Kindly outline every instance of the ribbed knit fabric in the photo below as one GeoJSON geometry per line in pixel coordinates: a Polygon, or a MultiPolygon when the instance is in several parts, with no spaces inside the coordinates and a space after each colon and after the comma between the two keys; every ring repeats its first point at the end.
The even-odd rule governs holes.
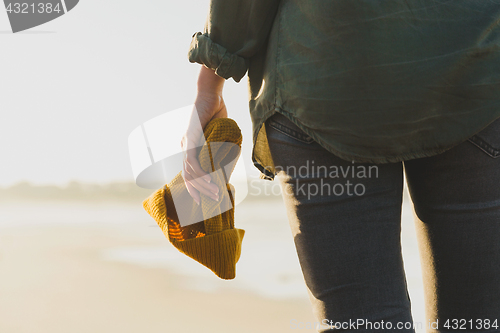
{"type": "Polygon", "coordinates": [[[200,193],[201,200],[199,207],[193,200],[185,187],[181,172],[167,185],[155,192],[143,202],[143,207],[153,217],[169,240],[178,250],[212,270],[217,276],[223,279],[233,279],[236,274],[235,266],[239,259],[244,230],[234,228],[234,188],[228,181],[241,150],[242,137],[240,129],[234,120],[227,118],[215,118],[205,128],[204,133],[206,141],[198,155],[198,159],[203,170],[211,175],[211,182],[219,186],[219,200],[216,201],[200,193]],[[193,217],[202,213],[203,221],[181,227],[174,203],[174,197],[176,202],[187,203],[193,217]],[[223,202],[230,204],[230,209],[225,211],[220,207],[223,202]],[[212,172],[218,170],[224,170],[224,172],[212,172]]]}

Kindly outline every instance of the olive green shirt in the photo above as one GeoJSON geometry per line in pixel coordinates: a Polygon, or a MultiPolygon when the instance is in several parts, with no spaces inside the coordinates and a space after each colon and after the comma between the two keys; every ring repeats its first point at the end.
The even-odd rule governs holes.
{"type": "Polygon", "coordinates": [[[264,178],[273,179],[274,165],[268,149],[264,121],[276,112],[281,112],[327,150],[346,160],[369,163],[389,163],[430,156],[443,152],[466,140],[500,117],[500,0],[244,0],[212,0],[204,31],[193,34],[188,56],[190,61],[205,65],[223,78],[233,78],[237,83],[248,72],[249,84],[249,105],[253,128],[253,160],[264,178]]]}

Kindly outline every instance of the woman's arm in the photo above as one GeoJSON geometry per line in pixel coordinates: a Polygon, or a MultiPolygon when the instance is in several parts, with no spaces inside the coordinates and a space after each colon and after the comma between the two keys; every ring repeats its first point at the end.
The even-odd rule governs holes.
{"type": "Polygon", "coordinates": [[[266,43],[277,13],[280,0],[211,0],[210,9],[203,33],[198,32],[193,35],[188,55],[189,61],[199,63],[214,70],[216,74],[226,79],[233,78],[236,82],[240,81],[248,69],[250,60],[266,43]]]}
{"type": "Polygon", "coordinates": [[[196,154],[196,147],[203,133],[204,128],[212,118],[227,117],[227,112],[222,95],[225,79],[233,78],[238,83],[247,72],[251,58],[266,42],[275,17],[280,0],[211,0],[210,9],[203,33],[198,32],[193,35],[188,55],[189,61],[202,64],[197,83],[197,93],[195,101],[195,107],[192,112],[190,124],[182,140],[182,146],[185,153],[183,170],[182,174],[188,191],[196,202],[200,203],[200,192],[214,199],[218,200],[218,186],[209,182],[211,177],[201,169],[196,154]]]}
{"type": "Polygon", "coordinates": [[[203,134],[202,130],[212,118],[219,118],[227,117],[227,111],[222,97],[222,93],[225,79],[215,74],[214,70],[202,66],[198,77],[196,98],[194,103],[195,107],[192,112],[189,126],[181,142],[182,147],[185,152],[183,170],[183,176],[187,190],[196,202],[200,203],[200,192],[218,201],[218,187],[214,184],[210,184],[210,176],[202,170],[196,155],[197,151],[196,148],[203,134]]]}

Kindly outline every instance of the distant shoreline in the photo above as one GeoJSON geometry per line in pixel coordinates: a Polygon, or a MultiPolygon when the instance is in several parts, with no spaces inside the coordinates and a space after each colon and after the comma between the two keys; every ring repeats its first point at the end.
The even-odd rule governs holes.
{"type": "MultiPolygon", "coordinates": [[[[132,182],[111,182],[106,184],[90,183],[84,183],[73,181],[64,186],[50,185],[37,185],[27,182],[21,182],[9,187],[0,187],[0,202],[21,201],[63,201],[96,202],[141,202],[151,194],[155,190],[141,188],[132,182]]],[[[273,182],[263,180],[255,181],[248,188],[248,194],[244,200],[282,200],[281,196],[275,189],[278,185],[277,181],[273,182]]],[[[236,183],[236,191],[240,184],[236,183]]]]}

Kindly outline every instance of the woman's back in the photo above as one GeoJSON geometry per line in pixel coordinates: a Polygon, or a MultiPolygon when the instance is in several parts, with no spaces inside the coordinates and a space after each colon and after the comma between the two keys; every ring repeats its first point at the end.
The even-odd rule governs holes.
{"type": "Polygon", "coordinates": [[[252,92],[250,107],[256,131],[260,129],[260,124],[276,110],[288,116],[308,134],[332,152],[343,158],[363,162],[383,163],[433,155],[450,148],[471,136],[500,116],[500,1],[464,0],[443,1],[429,0],[400,0],[384,1],[362,0],[282,0],[269,36],[268,50],[258,55],[264,61],[254,61],[249,70],[252,92]],[[260,86],[261,76],[264,83],[260,86]]]}

